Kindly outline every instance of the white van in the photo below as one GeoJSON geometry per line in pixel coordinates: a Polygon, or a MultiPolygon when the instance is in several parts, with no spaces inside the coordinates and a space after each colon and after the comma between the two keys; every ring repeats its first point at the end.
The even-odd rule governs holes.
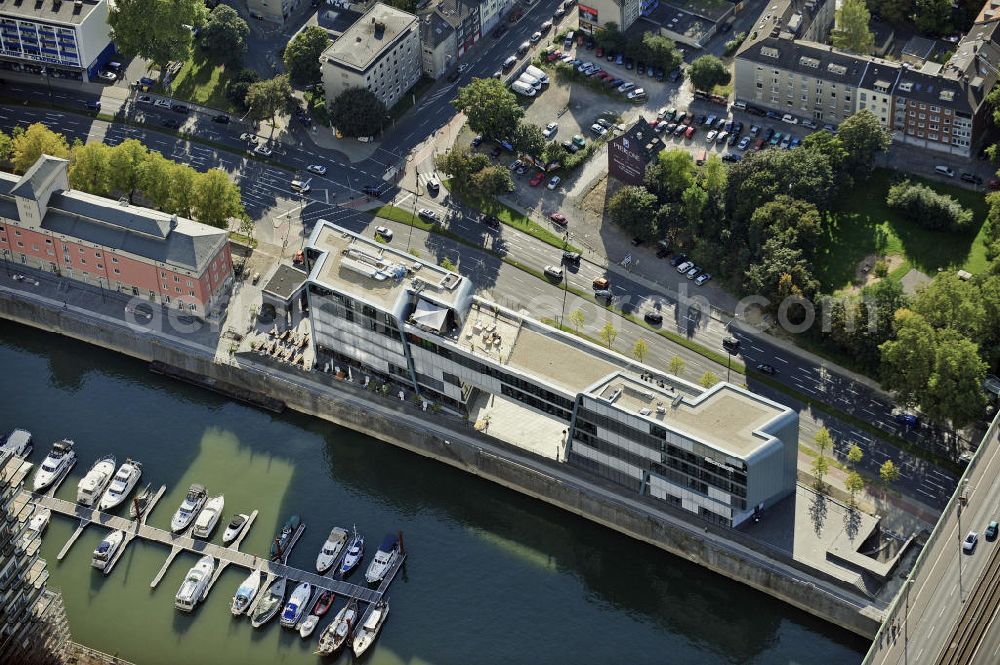
{"type": "Polygon", "coordinates": [[[525,72],[520,75],[517,81],[531,85],[534,89],[539,90],[542,86],[542,82],[537,78],[525,72]]]}
{"type": "Polygon", "coordinates": [[[954,177],[955,173],[953,169],[947,166],[941,165],[935,166],[935,171],[939,174],[949,177],[954,177]]]}
{"type": "Polygon", "coordinates": [[[539,80],[543,85],[547,85],[549,83],[549,79],[547,75],[544,71],[534,65],[530,65],[526,68],[524,73],[529,75],[539,80]]]}
{"type": "Polygon", "coordinates": [[[536,90],[532,85],[519,80],[511,84],[511,89],[515,92],[528,97],[534,97],[536,94],[536,90]]]}

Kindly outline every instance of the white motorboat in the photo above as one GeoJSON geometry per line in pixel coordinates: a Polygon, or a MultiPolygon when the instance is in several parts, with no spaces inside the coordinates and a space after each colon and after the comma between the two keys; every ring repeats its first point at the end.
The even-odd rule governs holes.
{"type": "Polygon", "coordinates": [[[175,607],[181,611],[190,612],[207,596],[208,586],[215,569],[215,559],[207,554],[201,558],[188,572],[175,597],[175,607]]]}
{"type": "Polygon", "coordinates": [[[340,610],[333,620],[321,634],[316,654],[324,656],[332,655],[339,650],[349,636],[359,617],[357,601],[353,599],[345,607],[340,610]]]}
{"type": "Polygon", "coordinates": [[[178,532],[182,531],[188,527],[202,508],[207,498],[207,492],[204,486],[199,484],[192,484],[189,489],[181,505],[172,517],[171,524],[171,531],[178,532]]]}
{"type": "Polygon", "coordinates": [[[43,491],[51,485],[63,472],[74,464],[76,460],[76,454],[73,448],[75,442],[65,439],[55,443],[37,471],[33,483],[33,491],[38,492],[43,491]]]}
{"type": "Polygon", "coordinates": [[[375,555],[366,572],[366,580],[369,584],[381,582],[399,555],[400,550],[398,540],[396,536],[391,534],[387,534],[375,555]]]}
{"type": "Polygon", "coordinates": [[[304,639],[308,639],[315,629],[319,621],[320,617],[311,614],[303,620],[299,626],[299,634],[304,639]]]}
{"type": "Polygon", "coordinates": [[[92,556],[92,566],[103,571],[114,556],[123,541],[125,535],[124,531],[118,530],[108,532],[108,535],[99,543],[92,556]]]}
{"type": "Polygon", "coordinates": [[[192,537],[208,539],[221,517],[225,502],[223,495],[219,495],[208,500],[196,519],[192,532],[192,537]]]}
{"type": "Polygon", "coordinates": [[[331,531],[317,558],[316,565],[317,571],[321,574],[325,574],[333,566],[348,540],[348,532],[344,529],[340,527],[335,527],[331,531]]]}
{"type": "Polygon", "coordinates": [[[388,611],[388,599],[383,599],[378,602],[372,610],[364,624],[355,632],[353,643],[353,650],[355,657],[359,657],[372,645],[387,617],[388,611]]]}
{"type": "Polygon", "coordinates": [[[48,525],[51,517],[51,510],[37,505],[29,521],[26,529],[22,536],[22,547],[27,547],[35,538],[40,537],[48,525]]]}
{"type": "Polygon", "coordinates": [[[292,593],[288,601],[284,607],[280,621],[282,626],[290,628],[294,628],[300,619],[310,599],[312,592],[312,585],[307,582],[301,582],[292,593]]]}
{"type": "Polygon", "coordinates": [[[146,511],[151,501],[154,496],[154,492],[152,491],[151,484],[148,483],[129,503],[129,513],[132,518],[140,518],[146,511]]]}
{"type": "Polygon", "coordinates": [[[223,535],[223,544],[228,545],[234,541],[241,534],[249,519],[249,515],[243,514],[238,514],[230,521],[223,535]]]}
{"type": "Polygon", "coordinates": [[[20,429],[14,429],[5,439],[3,444],[0,448],[0,454],[7,452],[21,458],[27,458],[33,450],[33,439],[31,433],[26,430],[20,429]]]}
{"type": "Polygon", "coordinates": [[[105,491],[115,472],[116,466],[116,458],[112,455],[107,455],[97,460],[84,477],[78,482],[77,502],[84,506],[91,507],[105,491]]]}
{"type": "Polygon", "coordinates": [[[99,505],[100,511],[107,511],[113,509],[123,502],[132,491],[140,479],[142,472],[142,467],[141,463],[128,459],[121,465],[112,480],[110,485],[101,498],[99,505]]]}
{"type": "Polygon", "coordinates": [[[250,607],[259,590],[262,579],[262,575],[260,571],[254,570],[248,576],[239,586],[233,598],[231,610],[233,616],[240,616],[250,607]]]}
{"type": "Polygon", "coordinates": [[[273,618],[277,613],[281,609],[287,582],[286,578],[282,577],[273,582],[267,591],[265,596],[259,601],[251,616],[251,623],[252,627],[257,628],[263,625],[273,618]]]}
{"type": "Polygon", "coordinates": [[[364,555],[364,546],[365,542],[363,536],[358,533],[355,525],[351,539],[347,546],[347,550],[339,567],[339,572],[342,577],[351,572],[360,562],[364,555]]]}

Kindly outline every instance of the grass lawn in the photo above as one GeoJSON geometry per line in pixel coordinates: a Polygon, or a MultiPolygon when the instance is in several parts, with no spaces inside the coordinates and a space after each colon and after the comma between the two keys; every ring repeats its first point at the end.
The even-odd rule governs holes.
{"type": "Polygon", "coordinates": [[[974,231],[961,235],[949,232],[931,231],[903,218],[884,203],[890,185],[902,176],[895,172],[879,168],[867,182],[859,183],[841,199],[840,204],[832,213],[830,235],[820,243],[821,250],[815,261],[814,273],[821,283],[824,292],[835,292],[851,285],[859,262],[865,257],[872,254],[900,256],[904,262],[889,275],[898,280],[913,267],[931,276],[940,268],[963,269],[973,273],[981,272],[986,266],[983,224],[988,211],[983,193],[929,181],[910,175],[910,180],[931,186],[937,191],[954,197],[964,206],[973,210],[975,218],[974,231]]]}
{"type": "MultiPolygon", "coordinates": [[[[229,73],[225,67],[210,61],[196,45],[172,82],[171,94],[176,98],[222,110],[231,111],[231,105],[225,94],[225,90],[229,73]]],[[[235,67],[231,70],[235,72],[239,69],[235,67]]]]}

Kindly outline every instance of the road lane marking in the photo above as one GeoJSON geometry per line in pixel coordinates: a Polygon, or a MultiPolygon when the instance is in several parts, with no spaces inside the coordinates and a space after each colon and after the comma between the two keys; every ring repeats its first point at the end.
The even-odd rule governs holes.
{"type": "Polygon", "coordinates": [[[780,357],[775,356],[774,359],[783,363],[788,364],[788,361],[780,357]]]}

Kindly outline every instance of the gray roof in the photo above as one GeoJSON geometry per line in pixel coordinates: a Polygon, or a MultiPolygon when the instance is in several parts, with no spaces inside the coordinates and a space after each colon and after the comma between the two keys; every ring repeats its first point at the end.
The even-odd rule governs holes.
{"type": "Polygon", "coordinates": [[[633,150],[644,155],[648,162],[657,155],[665,146],[664,142],[654,131],[644,118],[639,117],[633,125],[622,135],[613,139],[613,142],[622,142],[623,139],[629,141],[633,150]]]}
{"type": "Polygon", "coordinates": [[[456,28],[460,27],[472,14],[478,12],[479,6],[477,2],[465,0],[442,0],[437,6],[436,11],[440,13],[443,19],[456,28]]]}
{"type": "Polygon", "coordinates": [[[769,37],[751,45],[740,53],[738,57],[772,68],[800,73],[817,78],[856,86],[860,81],[870,58],[838,51],[827,45],[799,40],[793,41],[776,37],[769,37]]]}
{"type": "Polygon", "coordinates": [[[52,180],[64,172],[68,164],[67,160],[43,154],[25,173],[9,192],[13,195],[31,199],[36,199],[36,193],[47,189],[52,180]]]}
{"type": "Polygon", "coordinates": [[[902,54],[911,56],[920,59],[924,59],[928,58],[935,48],[936,43],[934,40],[916,35],[915,35],[907,41],[902,50],[902,54]]]}
{"type": "Polygon", "coordinates": [[[108,0],[84,0],[78,14],[73,0],[64,0],[60,3],[53,2],[53,0],[45,0],[40,3],[30,0],[24,0],[16,5],[12,0],[0,4],[0,17],[8,16],[23,19],[36,20],[64,24],[70,24],[79,25],[99,5],[105,4],[108,0]]]}
{"type": "Polygon", "coordinates": [[[383,52],[390,48],[405,34],[416,27],[417,18],[412,14],[381,3],[377,3],[323,52],[322,58],[327,61],[362,72],[366,71],[380,56],[383,52]]]}
{"type": "Polygon", "coordinates": [[[422,44],[433,49],[445,41],[455,32],[450,23],[435,10],[421,18],[420,31],[422,44]]]}
{"type": "Polygon", "coordinates": [[[308,276],[306,272],[296,267],[285,264],[279,264],[277,269],[262,290],[272,294],[286,302],[292,295],[304,282],[308,276]]]}
{"type": "Polygon", "coordinates": [[[880,90],[878,92],[885,94],[892,94],[897,80],[901,71],[905,71],[899,65],[888,61],[880,60],[870,62],[865,69],[862,79],[859,84],[859,88],[870,90],[876,90],[876,83],[883,83],[887,85],[888,90],[884,92],[880,90]]]}

